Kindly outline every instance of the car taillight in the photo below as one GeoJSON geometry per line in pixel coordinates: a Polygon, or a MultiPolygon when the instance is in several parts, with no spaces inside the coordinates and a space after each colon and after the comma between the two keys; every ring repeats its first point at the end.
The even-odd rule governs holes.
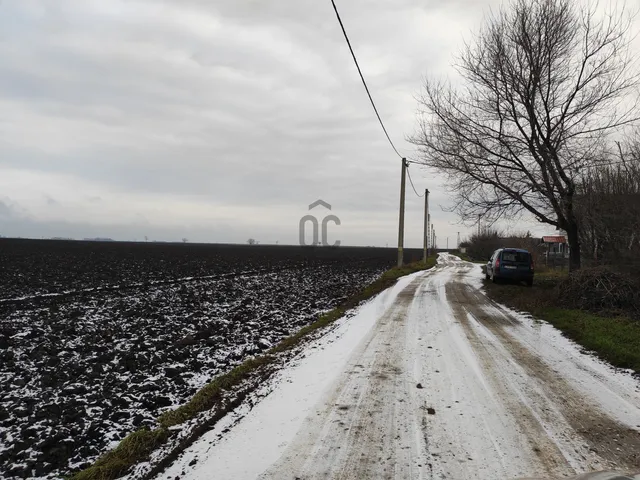
{"type": "Polygon", "coordinates": [[[534,271],[534,263],[533,259],[531,259],[531,263],[530,267],[531,271],[534,271]]]}
{"type": "Polygon", "coordinates": [[[495,264],[495,268],[499,268],[500,266],[500,259],[498,258],[496,258],[495,264]]]}

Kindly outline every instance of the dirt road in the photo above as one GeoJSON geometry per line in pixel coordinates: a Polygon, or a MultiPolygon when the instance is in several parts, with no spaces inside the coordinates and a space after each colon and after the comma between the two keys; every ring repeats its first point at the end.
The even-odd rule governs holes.
{"type": "Polygon", "coordinates": [[[321,391],[289,437],[278,441],[277,425],[268,428],[277,447],[271,457],[260,460],[252,432],[275,410],[267,405],[246,416],[236,435],[208,438],[208,448],[197,447],[164,477],[169,478],[178,471],[187,478],[209,478],[230,462],[240,466],[234,471],[225,470],[220,478],[303,479],[511,479],[523,477],[560,477],[588,471],[610,469],[640,471],[640,383],[629,374],[617,372],[582,352],[549,326],[517,314],[491,302],[482,292],[480,267],[443,254],[439,266],[408,281],[349,355],[342,368],[321,391]]]}

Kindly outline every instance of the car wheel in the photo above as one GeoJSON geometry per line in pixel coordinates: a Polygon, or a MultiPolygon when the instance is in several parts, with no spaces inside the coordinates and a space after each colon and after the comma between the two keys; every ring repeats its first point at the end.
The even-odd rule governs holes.
{"type": "Polygon", "coordinates": [[[533,279],[529,280],[528,281],[527,279],[526,284],[528,287],[532,287],[533,285],[533,279]]]}
{"type": "Polygon", "coordinates": [[[495,274],[496,273],[492,274],[491,279],[492,283],[496,284],[498,283],[498,279],[495,275],[495,274]]]}

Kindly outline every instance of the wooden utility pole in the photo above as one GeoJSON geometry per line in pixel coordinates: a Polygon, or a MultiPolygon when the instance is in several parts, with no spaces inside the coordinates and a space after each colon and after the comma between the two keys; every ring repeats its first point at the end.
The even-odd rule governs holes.
{"type": "Polygon", "coordinates": [[[438,253],[436,251],[435,232],[434,226],[432,223],[431,228],[431,242],[432,248],[434,253],[438,253]]]}
{"type": "Polygon", "coordinates": [[[428,245],[429,223],[429,206],[428,202],[429,190],[425,188],[425,202],[424,219],[423,242],[424,242],[423,249],[423,261],[426,263],[428,256],[428,245]]]}
{"type": "Polygon", "coordinates": [[[431,236],[431,217],[429,213],[427,216],[427,252],[428,256],[431,255],[432,251],[432,244],[430,236],[431,236]]]}
{"type": "Polygon", "coordinates": [[[398,267],[401,267],[403,264],[403,254],[404,232],[405,197],[406,170],[408,165],[405,158],[402,158],[401,181],[400,203],[399,222],[398,247],[398,267]]]}

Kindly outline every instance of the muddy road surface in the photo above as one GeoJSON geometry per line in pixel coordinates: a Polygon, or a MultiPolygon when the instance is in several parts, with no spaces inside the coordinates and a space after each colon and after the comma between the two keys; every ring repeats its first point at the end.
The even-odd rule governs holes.
{"type": "MultiPolygon", "coordinates": [[[[315,360],[313,352],[303,360],[311,370],[284,380],[262,403],[237,422],[225,435],[211,435],[192,447],[163,477],[201,478],[320,479],[513,479],[529,477],[563,477],[596,470],[640,471],[640,382],[629,373],[619,372],[586,354],[548,325],[509,310],[492,302],[482,291],[480,267],[443,254],[434,270],[413,276],[402,285],[357,343],[351,342],[344,362],[329,380],[314,371],[311,364],[324,362],[334,346],[315,360]],[[278,431],[288,415],[296,419],[286,436],[278,431]],[[301,391],[313,392],[313,383],[324,382],[316,395],[296,396],[301,391]],[[291,399],[291,407],[278,412],[278,405],[291,399]]],[[[360,322],[359,313],[348,322],[360,322]]]]}

